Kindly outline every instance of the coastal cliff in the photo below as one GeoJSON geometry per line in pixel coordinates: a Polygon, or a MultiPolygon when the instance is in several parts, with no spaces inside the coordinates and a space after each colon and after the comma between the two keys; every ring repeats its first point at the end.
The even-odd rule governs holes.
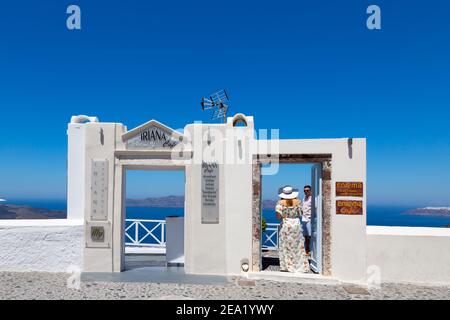
{"type": "MultiPolygon", "coordinates": [[[[184,196],[167,196],[163,197],[151,197],[144,199],[126,199],[127,207],[161,207],[184,208],[184,196]]],[[[262,209],[266,209],[270,210],[275,208],[277,201],[275,200],[262,200],[262,209]]]]}
{"type": "Polygon", "coordinates": [[[44,209],[42,208],[35,208],[30,206],[9,204],[0,204],[0,219],[66,219],[66,211],[44,209]]]}
{"type": "Polygon", "coordinates": [[[127,207],[159,207],[180,208],[184,208],[184,196],[171,196],[159,197],[151,197],[144,199],[127,199],[126,202],[127,207]]]}
{"type": "Polygon", "coordinates": [[[439,216],[450,217],[450,208],[448,207],[425,207],[423,208],[418,208],[410,210],[404,212],[404,214],[412,215],[431,216],[439,216]]]}

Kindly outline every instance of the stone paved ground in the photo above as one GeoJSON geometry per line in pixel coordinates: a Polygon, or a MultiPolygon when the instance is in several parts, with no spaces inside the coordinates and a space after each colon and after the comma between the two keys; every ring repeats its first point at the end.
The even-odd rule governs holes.
{"type": "Polygon", "coordinates": [[[240,286],[233,278],[227,285],[206,285],[155,283],[82,282],[80,290],[68,288],[66,284],[69,275],[60,273],[40,273],[34,272],[22,273],[0,272],[0,299],[281,299],[285,300],[296,299],[450,299],[450,286],[422,286],[402,284],[385,284],[379,289],[370,289],[368,294],[358,294],[358,290],[349,289],[342,285],[330,284],[292,283],[257,280],[254,286],[240,286]]]}

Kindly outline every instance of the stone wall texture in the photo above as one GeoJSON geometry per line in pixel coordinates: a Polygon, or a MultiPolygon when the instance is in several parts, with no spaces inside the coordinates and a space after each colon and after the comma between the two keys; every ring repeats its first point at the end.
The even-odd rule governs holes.
{"type": "Polygon", "coordinates": [[[254,161],[253,168],[253,200],[252,207],[253,205],[252,216],[252,228],[253,226],[252,235],[252,271],[255,272],[261,271],[261,212],[261,164],[254,161]]]}
{"type": "Polygon", "coordinates": [[[331,177],[331,161],[324,161],[322,164],[322,274],[326,276],[332,276],[331,261],[331,198],[332,196],[331,191],[331,187],[332,182],[331,177]]]}

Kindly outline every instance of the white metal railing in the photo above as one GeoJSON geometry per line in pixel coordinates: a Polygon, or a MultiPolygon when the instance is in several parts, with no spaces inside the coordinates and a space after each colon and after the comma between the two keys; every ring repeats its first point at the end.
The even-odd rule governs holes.
{"type": "Polygon", "coordinates": [[[166,220],[155,220],[133,219],[126,219],[126,222],[131,222],[131,224],[126,227],[125,232],[125,246],[135,246],[158,247],[165,248],[166,246],[165,232],[166,226],[166,220]],[[140,232],[140,228],[144,232],[140,232]],[[148,242],[144,242],[147,238],[148,242]]]}
{"type": "Polygon", "coordinates": [[[263,235],[263,239],[262,248],[269,250],[278,250],[278,232],[279,224],[275,223],[267,223],[266,225],[266,229],[263,235]]]}
{"type": "MultiPolygon", "coordinates": [[[[130,223],[125,230],[125,246],[132,246],[155,247],[166,248],[166,220],[155,220],[133,219],[126,219],[127,224],[130,223]],[[144,242],[147,238],[151,241],[144,242]]],[[[265,232],[263,233],[262,248],[269,250],[278,250],[278,234],[279,224],[275,223],[267,223],[265,232]]]]}

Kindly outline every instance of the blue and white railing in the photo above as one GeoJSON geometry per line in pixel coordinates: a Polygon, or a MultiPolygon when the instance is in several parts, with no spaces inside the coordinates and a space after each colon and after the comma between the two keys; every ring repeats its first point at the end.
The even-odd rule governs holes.
{"type": "MultiPolygon", "coordinates": [[[[166,248],[166,221],[164,220],[127,219],[126,218],[125,239],[125,245],[128,247],[151,247],[166,248]]],[[[275,223],[267,223],[265,232],[262,235],[262,248],[268,250],[278,250],[278,232],[279,224],[275,223]]]]}
{"type": "Polygon", "coordinates": [[[267,223],[265,232],[262,235],[262,247],[263,249],[272,250],[278,250],[278,232],[279,224],[275,223],[267,223]]]}
{"type": "Polygon", "coordinates": [[[133,219],[126,219],[125,236],[125,245],[128,246],[151,247],[157,247],[166,248],[166,241],[165,237],[166,231],[166,220],[155,220],[133,219]]]}

